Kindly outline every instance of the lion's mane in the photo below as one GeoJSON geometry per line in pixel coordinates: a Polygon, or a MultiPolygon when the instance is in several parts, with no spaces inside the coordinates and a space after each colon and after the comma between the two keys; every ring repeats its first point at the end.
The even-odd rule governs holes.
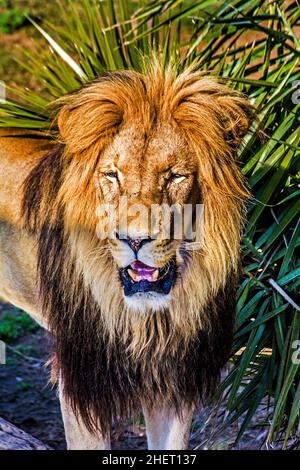
{"type": "Polygon", "coordinates": [[[45,313],[54,339],[54,352],[65,395],[90,430],[100,427],[107,434],[114,420],[127,418],[145,404],[149,408],[165,404],[179,411],[183,403],[190,405],[205,399],[213,392],[218,382],[220,371],[228,357],[231,344],[235,310],[235,292],[239,274],[240,238],[248,192],[235,161],[236,151],[248,129],[252,113],[251,107],[243,96],[211,78],[188,69],[177,76],[172,65],[164,69],[155,61],[144,74],[128,71],[107,73],[62,100],[58,116],[59,138],[49,153],[39,160],[24,183],[23,214],[25,227],[36,237],[38,250],[38,276],[41,307],[45,313]],[[101,154],[121,126],[134,117],[145,133],[159,122],[174,119],[199,159],[199,179],[205,214],[203,248],[189,253],[187,271],[174,288],[174,299],[168,311],[138,315],[125,308],[115,268],[103,243],[95,235],[97,198],[94,177],[101,154]]]}

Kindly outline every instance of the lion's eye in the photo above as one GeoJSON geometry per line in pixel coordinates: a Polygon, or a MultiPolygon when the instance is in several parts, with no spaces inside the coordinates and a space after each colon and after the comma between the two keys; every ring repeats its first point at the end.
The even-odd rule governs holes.
{"type": "Polygon", "coordinates": [[[116,181],[117,177],[117,172],[113,171],[108,171],[110,172],[105,173],[106,178],[111,181],[113,182],[116,181]]]}
{"type": "Polygon", "coordinates": [[[172,181],[177,184],[178,184],[185,180],[186,178],[186,176],[177,174],[173,174],[175,175],[172,175],[172,181]]]}

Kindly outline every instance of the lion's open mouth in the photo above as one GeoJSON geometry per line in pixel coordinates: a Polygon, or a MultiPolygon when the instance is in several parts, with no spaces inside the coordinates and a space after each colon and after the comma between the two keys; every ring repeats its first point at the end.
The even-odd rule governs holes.
{"type": "Polygon", "coordinates": [[[164,294],[168,294],[175,281],[176,275],[176,262],[174,258],[161,268],[157,268],[149,266],[139,261],[135,261],[125,268],[121,268],[119,271],[120,279],[124,289],[124,293],[127,297],[139,292],[149,292],[151,291],[164,294]]]}

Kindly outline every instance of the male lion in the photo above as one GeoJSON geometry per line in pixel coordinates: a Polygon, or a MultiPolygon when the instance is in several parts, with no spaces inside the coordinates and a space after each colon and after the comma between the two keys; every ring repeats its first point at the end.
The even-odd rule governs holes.
{"type": "Polygon", "coordinates": [[[0,208],[1,296],[30,314],[50,331],[54,340],[53,363],[59,385],[60,401],[69,449],[109,449],[112,422],[125,419],[143,409],[149,449],[183,449],[187,447],[193,409],[214,391],[230,350],[235,307],[235,291],[239,273],[240,239],[248,193],[235,160],[236,151],[248,129],[252,114],[251,106],[241,94],[226,87],[216,80],[189,69],[177,75],[171,65],[164,69],[155,62],[143,74],[131,71],[108,72],[60,101],[57,123],[59,131],[57,138],[43,140],[41,133],[2,129],[0,140],[1,195],[0,208]],[[138,203],[149,209],[154,204],[204,204],[202,244],[194,250],[191,240],[162,237],[160,229],[154,238],[149,237],[149,225],[133,217],[125,238],[116,230],[103,239],[96,234],[99,217],[98,206],[105,203],[118,208],[121,196],[126,196],[128,206],[138,203]]]}

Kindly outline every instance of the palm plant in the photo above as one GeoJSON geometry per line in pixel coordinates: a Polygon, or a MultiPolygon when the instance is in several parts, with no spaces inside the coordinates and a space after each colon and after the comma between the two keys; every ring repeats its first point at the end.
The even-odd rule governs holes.
{"type": "Polygon", "coordinates": [[[141,53],[146,54],[153,48],[160,47],[164,62],[170,57],[180,58],[180,68],[195,62],[202,70],[211,71],[247,94],[258,110],[260,124],[255,124],[238,156],[243,173],[247,179],[254,197],[249,207],[248,222],[243,241],[244,275],[238,294],[236,329],[232,353],[232,369],[221,385],[218,394],[226,393],[226,410],[224,426],[239,420],[241,426],[237,437],[238,441],[264,398],[272,405],[268,438],[270,442],[280,439],[285,448],[291,435],[299,443],[298,429],[300,408],[300,367],[295,348],[300,337],[300,306],[297,302],[300,280],[299,246],[300,242],[300,165],[299,98],[295,87],[300,79],[299,61],[300,43],[296,33],[300,25],[300,9],[296,1],[232,0],[227,2],[208,0],[197,1],[185,0],[133,1],[129,3],[125,0],[113,1],[82,0],[79,6],[73,1],[58,2],[60,25],[48,22],[34,25],[49,44],[48,48],[38,47],[35,53],[24,50],[24,59],[21,65],[34,74],[41,84],[40,93],[24,89],[8,87],[8,92],[16,96],[0,106],[0,125],[44,130],[48,131],[51,112],[49,105],[53,100],[80,87],[84,83],[108,69],[132,68],[139,71],[141,53]],[[263,143],[259,135],[263,127],[265,135],[263,143]]]}

